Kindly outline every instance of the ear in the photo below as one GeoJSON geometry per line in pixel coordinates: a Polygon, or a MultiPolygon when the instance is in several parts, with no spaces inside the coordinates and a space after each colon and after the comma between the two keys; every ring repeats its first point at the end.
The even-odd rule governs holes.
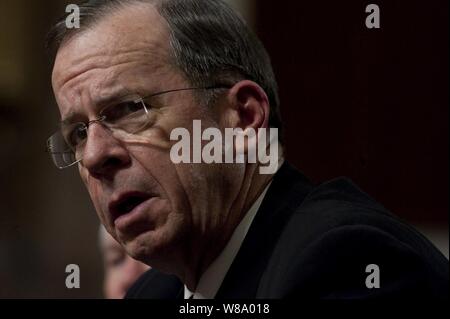
{"type": "Polygon", "coordinates": [[[256,131],[261,128],[268,128],[269,122],[270,107],[267,95],[263,89],[255,82],[247,80],[244,80],[237,83],[230,89],[227,97],[229,110],[225,112],[226,116],[225,122],[228,126],[225,127],[239,127],[244,131],[247,129],[252,128],[256,131]]]}

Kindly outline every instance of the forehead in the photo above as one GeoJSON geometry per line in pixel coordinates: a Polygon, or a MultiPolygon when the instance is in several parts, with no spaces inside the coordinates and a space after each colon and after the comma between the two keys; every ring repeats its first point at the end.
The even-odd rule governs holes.
{"type": "Polygon", "coordinates": [[[165,21],[151,4],[138,3],[126,7],[115,9],[102,17],[90,27],[76,34],[62,45],[57,54],[53,71],[52,80],[56,93],[64,86],[82,79],[84,75],[92,71],[104,70],[102,77],[106,80],[108,76],[114,77],[119,69],[137,65],[148,68],[157,69],[167,64],[169,49],[169,29],[165,21]]]}

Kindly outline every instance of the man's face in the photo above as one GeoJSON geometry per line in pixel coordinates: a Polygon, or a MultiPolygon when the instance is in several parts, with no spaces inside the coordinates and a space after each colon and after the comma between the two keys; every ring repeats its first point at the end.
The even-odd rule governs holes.
{"type": "MultiPolygon", "coordinates": [[[[162,269],[166,266],[187,257],[195,245],[209,245],[198,240],[210,232],[215,234],[226,221],[231,200],[239,190],[238,184],[243,177],[240,169],[202,164],[190,165],[186,164],[174,165],[170,158],[170,148],[175,142],[170,141],[170,134],[173,129],[183,127],[191,131],[193,119],[201,120],[203,126],[218,127],[210,112],[196,102],[191,90],[163,95],[159,104],[151,109],[153,118],[152,125],[137,135],[119,138],[101,124],[95,123],[89,127],[88,136],[79,170],[82,178],[87,187],[99,217],[105,227],[126,249],[131,256],[162,269]],[[181,250],[185,256],[180,255],[181,250]]],[[[137,94],[142,97],[161,91],[190,87],[177,70],[169,65],[169,33],[167,24],[154,9],[144,5],[136,5],[110,14],[93,27],[73,37],[60,48],[56,58],[52,81],[62,120],[70,117],[83,122],[96,120],[101,109],[127,94],[137,94]]]]}

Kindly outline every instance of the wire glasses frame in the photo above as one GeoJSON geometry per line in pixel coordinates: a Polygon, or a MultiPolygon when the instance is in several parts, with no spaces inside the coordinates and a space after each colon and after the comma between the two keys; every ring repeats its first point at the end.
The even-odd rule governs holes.
{"type": "Polygon", "coordinates": [[[133,100],[111,105],[104,108],[99,114],[99,118],[88,122],[81,122],[65,125],[61,123],[61,128],[48,139],[46,147],[55,165],[59,169],[65,169],[74,166],[82,161],[83,148],[87,140],[87,133],[90,126],[94,124],[101,124],[112,131],[120,130],[130,134],[134,134],[138,133],[146,128],[150,121],[149,113],[151,109],[152,105],[145,102],[145,100],[168,93],[185,91],[200,90],[231,89],[231,85],[217,85],[215,86],[186,88],[162,91],[143,97],[134,98],[133,100]]]}

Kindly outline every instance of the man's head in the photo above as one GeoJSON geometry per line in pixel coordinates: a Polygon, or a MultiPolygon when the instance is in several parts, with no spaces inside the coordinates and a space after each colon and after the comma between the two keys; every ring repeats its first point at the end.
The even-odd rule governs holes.
{"type": "Polygon", "coordinates": [[[143,273],[149,269],[147,265],[135,260],[128,256],[121,245],[107,232],[103,226],[100,226],[99,231],[99,246],[103,257],[104,273],[104,284],[103,288],[104,294],[107,299],[122,299],[128,290],[133,284],[143,273]]]}
{"type": "MultiPolygon", "coordinates": [[[[181,272],[199,268],[205,257],[202,252],[217,250],[230,235],[245,210],[268,180],[255,176],[256,168],[246,164],[174,164],[169,157],[171,147],[170,132],[178,127],[191,130],[193,120],[201,120],[203,128],[215,127],[222,131],[226,128],[258,129],[279,126],[277,88],[267,53],[243,22],[227,5],[217,0],[178,0],[156,1],[123,0],[119,1],[92,1],[81,7],[81,29],[68,32],[60,22],[52,34],[58,46],[52,80],[54,90],[63,122],[90,122],[79,163],[80,174],[89,191],[100,219],[109,233],[122,244],[130,255],[160,269],[186,276],[181,272]],[[102,117],[102,110],[124,102],[134,101],[139,97],[147,104],[149,120],[140,131],[129,134],[106,127],[96,120],[102,117]],[[229,89],[179,91],[160,95],[150,103],[144,98],[158,92],[186,88],[203,88],[212,86],[229,87],[229,89]]],[[[76,131],[73,138],[80,138],[76,131]]]]}

